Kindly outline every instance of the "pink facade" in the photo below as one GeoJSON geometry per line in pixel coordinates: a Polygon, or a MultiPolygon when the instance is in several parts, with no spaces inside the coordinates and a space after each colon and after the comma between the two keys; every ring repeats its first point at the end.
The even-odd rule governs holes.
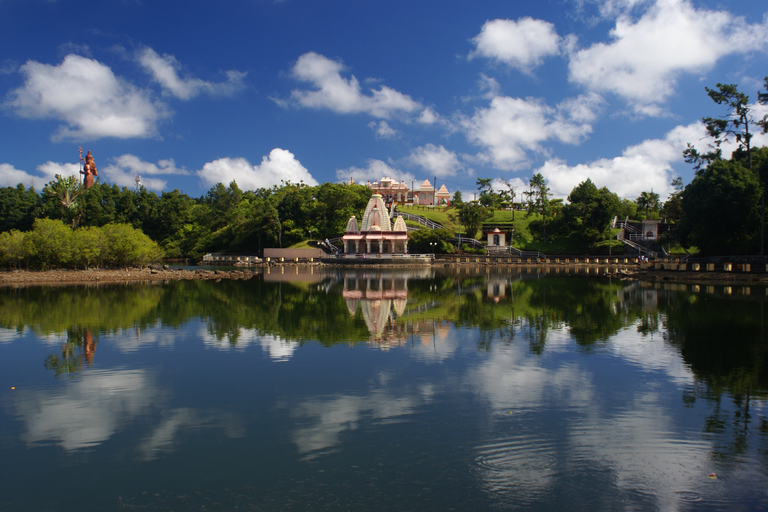
{"type": "Polygon", "coordinates": [[[380,194],[373,194],[367,206],[361,224],[354,216],[349,219],[345,232],[342,238],[344,252],[347,257],[362,256],[370,254],[381,256],[385,255],[389,256],[397,254],[408,254],[407,246],[408,238],[406,226],[402,216],[398,216],[393,227],[385,203],[380,194]]]}
{"type": "Polygon", "coordinates": [[[387,177],[383,177],[380,181],[371,183],[367,181],[366,185],[373,190],[374,194],[378,194],[381,195],[386,204],[394,202],[400,203],[404,203],[408,201],[409,191],[410,191],[408,185],[403,181],[399,183],[394,179],[387,177]]]}

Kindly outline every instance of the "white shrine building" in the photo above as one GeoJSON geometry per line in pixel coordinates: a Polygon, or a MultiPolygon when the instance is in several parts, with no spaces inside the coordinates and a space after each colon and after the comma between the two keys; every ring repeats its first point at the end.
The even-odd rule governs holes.
{"type": "Polygon", "coordinates": [[[360,224],[354,215],[349,220],[342,239],[345,257],[364,257],[373,255],[377,257],[392,257],[396,255],[403,255],[408,253],[408,237],[406,224],[402,216],[398,216],[393,227],[384,201],[381,194],[372,194],[360,224]]]}

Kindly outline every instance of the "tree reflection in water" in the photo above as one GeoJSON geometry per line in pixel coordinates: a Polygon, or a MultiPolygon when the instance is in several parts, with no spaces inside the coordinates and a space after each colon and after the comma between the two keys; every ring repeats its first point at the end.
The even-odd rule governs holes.
{"type": "Polygon", "coordinates": [[[702,432],[716,439],[717,458],[737,459],[757,443],[764,454],[768,453],[768,419],[754,412],[754,403],[764,404],[768,387],[765,344],[765,290],[756,288],[734,295],[732,287],[652,284],[560,275],[544,277],[517,270],[491,273],[424,269],[416,271],[329,271],[308,281],[275,277],[239,282],[182,281],[156,285],[0,289],[0,327],[17,331],[29,329],[42,336],[67,335],[60,352],[47,356],[44,365],[56,375],[74,376],[85,367],[96,365],[95,350],[101,334],[130,330],[141,332],[158,325],[174,329],[202,318],[211,339],[237,347],[248,336],[266,337],[297,346],[313,341],[328,346],[339,343],[367,343],[388,349],[411,341],[428,345],[440,342],[449,330],[469,328],[478,330],[477,350],[492,350],[495,344],[524,340],[530,352],[542,357],[555,334],[567,333],[585,352],[609,347],[623,330],[632,329],[648,339],[658,339],[677,352],[696,379],[681,395],[682,404],[693,406],[702,399],[711,405],[702,432]]]}

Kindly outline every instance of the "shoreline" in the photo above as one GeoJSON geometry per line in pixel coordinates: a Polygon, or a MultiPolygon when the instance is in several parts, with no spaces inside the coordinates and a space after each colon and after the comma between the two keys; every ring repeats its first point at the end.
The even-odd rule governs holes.
{"type": "Polygon", "coordinates": [[[133,269],[126,269],[52,270],[42,271],[16,270],[0,272],[0,287],[36,285],[116,284],[125,283],[158,282],[173,280],[204,280],[237,279],[244,280],[252,278],[256,274],[252,269],[236,270],[216,270],[200,269],[192,270],[177,268],[159,269],[153,268],[133,269]]]}
{"type": "MultiPolygon", "coordinates": [[[[58,270],[36,271],[22,270],[0,271],[0,287],[14,287],[36,285],[86,285],[103,284],[154,283],[175,280],[247,280],[260,273],[267,265],[231,270],[191,269],[173,268],[153,264],[152,268],[69,270],[58,270]]],[[[662,269],[640,268],[632,264],[579,263],[566,265],[570,267],[587,267],[606,270],[596,275],[617,277],[621,279],[654,282],[673,282],[715,284],[724,284],[735,283],[768,285],[768,273],[759,272],[668,270],[662,269]]],[[[532,267],[549,269],[567,266],[561,263],[495,263],[477,262],[469,263],[447,262],[438,260],[431,265],[435,268],[457,267],[464,268],[469,266],[484,267],[532,267]]],[[[271,264],[270,268],[319,267],[336,268],[340,266],[315,263],[287,263],[271,264]]],[[[364,265],[369,269],[373,265],[364,265]]],[[[386,264],[381,268],[390,268],[386,264]]]]}

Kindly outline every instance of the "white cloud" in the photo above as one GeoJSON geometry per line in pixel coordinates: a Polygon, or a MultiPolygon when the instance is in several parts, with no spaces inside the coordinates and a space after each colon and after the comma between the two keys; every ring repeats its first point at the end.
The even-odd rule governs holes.
{"type": "Polygon", "coordinates": [[[766,49],[768,45],[768,19],[761,24],[748,25],[743,17],[736,17],[723,11],[696,10],[688,0],[657,0],[636,22],[627,15],[620,15],[611,33],[612,42],[595,44],[572,55],[569,67],[569,79],[593,91],[610,92],[627,99],[636,113],[647,115],[660,115],[665,113],[660,104],[676,92],[677,79],[680,74],[701,72],[709,69],[720,59],[728,55],[766,49]]]}
{"type": "Polygon", "coordinates": [[[367,127],[371,128],[375,133],[377,139],[390,139],[397,138],[400,134],[399,130],[392,128],[386,121],[382,120],[378,122],[370,122],[367,127]]]}
{"type": "Polygon", "coordinates": [[[501,170],[517,170],[529,165],[527,152],[543,152],[542,142],[553,139],[569,144],[578,144],[592,131],[591,125],[585,122],[591,117],[587,110],[597,108],[598,102],[595,96],[581,97],[565,101],[556,108],[549,107],[540,100],[497,96],[492,99],[489,107],[477,109],[471,118],[462,118],[460,122],[469,141],[480,146],[485,150],[480,156],[481,160],[501,170]]]}
{"type": "Polygon", "coordinates": [[[429,125],[437,123],[441,123],[445,125],[448,122],[444,120],[430,107],[426,107],[419,115],[417,119],[417,123],[429,125]]]}
{"type": "Polygon", "coordinates": [[[344,114],[365,113],[374,117],[388,119],[397,114],[405,114],[422,111],[423,107],[409,96],[383,85],[378,89],[371,89],[369,94],[364,94],[356,77],[352,75],[348,80],[340,75],[345,66],[317,53],[311,52],[300,56],[293,68],[292,73],[296,79],[314,84],[315,90],[293,90],[291,94],[292,99],[301,106],[318,109],[329,109],[335,112],[344,114]]]}
{"type": "Polygon", "coordinates": [[[576,123],[590,123],[595,121],[603,109],[605,102],[601,96],[593,92],[572,98],[568,98],[562,101],[557,107],[562,119],[576,123]]]}
{"type": "Polygon", "coordinates": [[[667,133],[663,139],[650,139],[625,149],[620,157],[600,159],[590,163],[570,166],[559,160],[549,160],[539,170],[547,180],[553,194],[558,197],[566,197],[575,186],[589,178],[599,187],[604,186],[621,197],[634,200],[643,191],[653,190],[665,199],[671,190],[670,183],[673,176],[672,164],[681,162],[686,143],[700,141],[705,133],[703,127],[699,122],[686,126],[679,126],[667,133]]]}
{"type": "Polygon", "coordinates": [[[167,184],[166,180],[148,177],[154,175],[189,174],[185,169],[176,167],[175,162],[171,159],[164,159],[155,164],[143,161],[138,157],[130,154],[126,154],[117,158],[114,163],[107,166],[100,171],[100,175],[105,180],[113,183],[119,186],[131,187],[135,186],[135,179],[136,175],[140,175],[142,185],[149,190],[163,190],[167,184]]]}
{"type": "Polygon", "coordinates": [[[192,408],[177,408],[169,411],[163,419],[141,443],[138,448],[142,460],[149,461],[157,458],[161,455],[172,451],[183,433],[214,428],[223,430],[224,434],[230,439],[244,437],[245,433],[242,419],[231,413],[220,411],[209,411],[202,413],[192,408]]]}
{"type": "Polygon", "coordinates": [[[296,183],[303,182],[313,186],[319,184],[294,156],[290,151],[278,148],[274,148],[258,165],[253,165],[244,158],[223,158],[207,163],[197,173],[205,185],[209,186],[221,183],[227,185],[234,180],[242,190],[254,190],[260,188],[270,188],[274,185],[279,185],[281,181],[296,183]]]}
{"type": "Polygon", "coordinates": [[[386,386],[386,376],[379,376],[381,382],[384,386],[373,389],[365,396],[339,394],[328,397],[314,396],[292,408],[290,416],[300,419],[300,426],[292,434],[293,440],[300,453],[304,453],[311,457],[319,455],[342,443],[341,433],[357,429],[359,425],[373,424],[378,425],[404,421],[406,417],[414,413],[417,409],[430,401],[434,389],[427,387],[412,391],[404,391],[400,390],[396,393],[389,391],[386,386]]]}
{"type": "Polygon", "coordinates": [[[159,55],[153,49],[146,47],[137,52],[137,59],[141,66],[162,86],[173,95],[183,100],[187,100],[203,93],[215,96],[233,94],[243,88],[243,79],[246,73],[231,70],[226,72],[228,80],[226,82],[218,83],[207,82],[198,78],[187,77],[183,79],[180,75],[181,65],[176,58],[170,55],[159,55]]]}
{"type": "Polygon", "coordinates": [[[338,169],[336,172],[337,179],[341,181],[347,181],[351,178],[357,183],[364,183],[367,181],[377,181],[383,177],[389,177],[401,181],[409,182],[415,179],[413,175],[402,171],[389,165],[381,160],[373,159],[368,160],[368,166],[364,168],[352,167],[345,169],[338,169]]]}
{"type": "Polygon", "coordinates": [[[456,153],[448,150],[443,145],[437,146],[431,143],[424,146],[419,147],[413,150],[407,159],[412,164],[417,165],[426,170],[428,174],[442,177],[455,175],[462,166],[457,157],[456,153]]]}
{"type": "Polygon", "coordinates": [[[268,355],[273,362],[284,362],[290,360],[299,346],[299,344],[290,340],[284,339],[279,336],[265,334],[261,334],[255,329],[249,329],[241,327],[233,337],[226,333],[224,336],[214,336],[208,328],[201,328],[199,332],[200,339],[202,339],[206,347],[215,348],[221,350],[243,350],[252,345],[256,345],[260,346],[262,351],[268,355]]]}
{"type": "Polygon", "coordinates": [[[66,386],[57,391],[32,391],[20,393],[15,404],[18,417],[23,421],[25,428],[21,439],[29,446],[52,442],[61,446],[67,451],[89,448],[105,442],[128,422],[149,411],[159,399],[159,393],[150,375],[145,370],[114,370],[110,371],[83,371],[78,380],[69,381],[66,386]]]}
{"type": "Polygon", "coordinates": [[[21,117],[47,119],[57,119],[66,123],[58,128],[53,139],[95,139],[103,137],[130,138],[143,138],[155,136],[157,132],[156,123],[168,114],[163,104],[152,101],[147,94],[114,75],[111,69],[98,61],[72,54],[65,57],[61,65],[55,66],[29,61],[20,67],[20,71],[26,78],[23,86],[11,92],[5,105],[21,117]]]}
{"type": "Polygon", "coordinates": [[[0,164],[0,186],[5,187],[14,187],[19,184],[23,184],[26,187],[34,187],[39,191],[49,182],[55,179],[56,174],[67,176],[71,175],[80,176],[79,172],[80,170],[79,164],[63,163],[58,163],[49,161],[37,167],[39,174],[31,174],[25,171],[17,169],[12,165],[6,163],[0,164]]]}
{"type": "Polygon", "coordinates": [[[559,53],[559,38],[553,24],[545,21],[524,17],[517,21],[506,19],[497,19],[486,21],[478,35],[471,40],[477,48],[470,53],[469,58],[480,56],[498,61],[527,73],[542,63],[545,57],[559,53]]]}

